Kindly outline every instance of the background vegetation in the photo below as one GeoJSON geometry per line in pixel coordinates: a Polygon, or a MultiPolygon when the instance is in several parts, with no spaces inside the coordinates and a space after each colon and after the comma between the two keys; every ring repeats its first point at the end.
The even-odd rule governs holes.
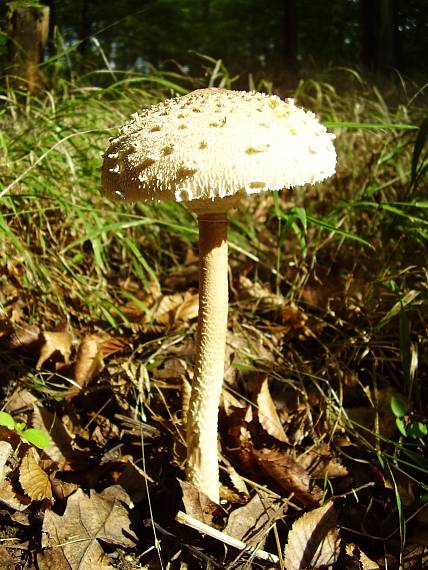
{"type": "Polygon", "coordinates": [[[18,423],[3,418],[0,441],[12,447],[3,465],[0,493],[4,567],[66,567],[67,552],[58,560],[44,536],[74,520],[74,533],[81,528],[67,509],[80,488],[93,495],[82,511],[99,512],[94,500],[118,481],[136,504],[131,520],[132,542],[100,536],[107,562],[117,568],[181,567],[270,567],[263,562],[236,560],[236,550],[225,552],[209,540],[185,532],[173,519],[183,500],[189,509],[189,495],[176,482],[183,477],[182,394],[191,378],[197,295],[197,233],[193,215],[175,204],[110,204],[100,194],[99,171],[107,140],[135,111],[161,99],[203,86],[255,89],[293,96],[336,133],[337,175],[317,187],[291,190],[250,200],[230,218],[231,300],[225,397],[220,421],[224,510],[205,509],[211,525],[223,528],[231,512],[244,508],[257,493],[263,496],[270,513],[262,531],[265,548],[278,556],[277,567],[284,568],[284,547],[293,522],[333,498],[342,545],[335,561],[338,568],[426,567],[428,478],[427,411],[428,220],[426,66],[426,25],[423,2],[397,3],[399,45],[397,67],[382,64],[388,57],[365,61],[359,16],[363,2],[297,2],[297,61],[283,68],[293,49],[284,50],[282,19],[286,3],[271,0],[262,11],[258,2],[129,2],[51,2],[51,33],[33,92],[12,78],[9,46],[3,42],[4,80],[0,96],[0,366],[3,409],[18,423]],[[50,433],[51,445],[36,459],[52,490],[35,491],[23,474],[29,447],[18,435],[27,426],[50,433]],[[274,408],[280,426],[273,430],[262,418],[274,408]]]}

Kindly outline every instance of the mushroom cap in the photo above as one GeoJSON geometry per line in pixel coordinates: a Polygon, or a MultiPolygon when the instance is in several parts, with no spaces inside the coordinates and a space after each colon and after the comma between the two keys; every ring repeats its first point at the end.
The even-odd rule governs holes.
{"type": "Polygon", "coordinates": [[[335,172],[336,156],[332,135],[320,124],[315,115],[296,106],[293,99],[282,100],[278,97],[254,92],[234,91],[209,87],[192,92],[187,95],[166,100],[131,116],[132,120],[121,128],[105,155],[102,170],[102,184],[104,193],[111,197],[134,201],[139,200],[147,201],[170,200],[187,202],[212,200],[229,196],[258,193],[267,190],[276,190],[321,181],[335,172]]]}

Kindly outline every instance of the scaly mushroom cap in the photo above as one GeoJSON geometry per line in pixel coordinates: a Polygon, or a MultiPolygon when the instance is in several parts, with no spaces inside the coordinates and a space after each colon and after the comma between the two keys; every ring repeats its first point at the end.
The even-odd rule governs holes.
{"type": "Polygon", "coordinates": [[[173,200],[177,201],[210,200],[238,194],[251,194],[266,190],[276,190],[321,181],[335,172],[336,155],[332,141],[334,137],[318,121],[314,114],[297,107],[292,99],[283,101],[276,96],[213,88],[196,90],[182,97],[167,100],[133,115],[131,121],[120,129],[118,136],[112,139],[110,147],[104,157],[102,172],[102,183],[104,191],[108,196],[133,201],[173,200]]]}

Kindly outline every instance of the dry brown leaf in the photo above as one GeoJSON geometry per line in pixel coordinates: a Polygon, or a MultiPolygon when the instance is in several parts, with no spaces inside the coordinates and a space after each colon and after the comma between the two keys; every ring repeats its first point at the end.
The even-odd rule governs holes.
{"type": "Polygon", "coordinates": [[[271,436],[284,443],[289,442],[283,428],[270,393],[268,379],[265,375],[259,382],[256,390],[255,397],[257,409],[258,420],[265,431],[271,436]]]}
{"type": "Polygon", "coordinates": [[[7,466],[7,462],[8,462],[13,450],[12,445],[8,442],[4,441],[0,441],[0,484],[4,480],[6,476],[10,469],[7,466]]]}
{"type": "Polygon", "coordinates": [[[68,498],[66,509],[62,517],[51,511],[47,511],[44,518],[42,532],[42,544],[43,552],[38,558],[39,567],[45,570],[79,568],[79,570],[105,570],[111,567],[99,541],[123,547],[133,547],[138,539],[130,527],[130,522],[126,505],[130,503],[129,497],[123,489],[117,485],[106,489],[99,494],[92,490],[89,498],[81,489],[68,498]]]}
{"type": "Polygon", "coordinates": [[[252,453],[258,465],[263,471],[267,475],[273,479],[287,494],[293,494],[295,498],[304,505],[308,505],[318,501],[322,498],[322,491],[318,486],[313,485],[306,470],[300,465],[288,454],[283,452],[265,448],[261,450],[253,449],[252,453]]]}
{"type": "Polygon", "coordinates": [[[332,565],[336,563],[340,552],[340,542],[336,511],[333,503],[329,502],[323,506],[306,513],[301,517],[295,521],[288,535],[288,539],[284,551],[284,564],[287,570],[316,569],[332,565]]]}
{"type": "Polygon", "coordinates": [[[222,511],[222,508],[216,503],[212,501],[203,493],[190,483],[186,481],[179,481],[182,491],[182,498],[186,513],[190,516],[208,525],[212,525],[214,517],[222,511]]]}
{"type": "Polygon", "coordinates": [[[360,550],[356,545],[351,543],[352,544],[346,544],[345,551],[345,559],[347,564],[351,565],[351,563],[355,564],[358,570],[379,570],[380,566],[375,562],[373,561],[360,550]]]}
{"type": "Polygon", "coordinates": [[[331,452],[328,445],[321,444],[304,453],[298,457],[298,462],[309,474],[312,479],[322,479],[326,476],[330,479],[347,476],[349,473],[347,468],[336,460],[332,459],[331,452]]]}
{"type": "Polygon", "coordinates": [[[14,327],[13,331],[8,335],[2,344],[5,348],[10,350],[17,349],[24,347],[28,347],[35,344],[39,341],[40,333],[40,329],[35,325],[27,325],[23,326],[18,326],[14,327]]]}
{"type": "Polygon", "coordinates": [[[15,492],[10,481],[7,479],[2,480],[4,481],[0,481],[0,500],[1,504],[6,506],[16,511],[21,512],[26,510],[31,502],[31,500],[23,496],[16,493],[15,492]]]}
{"type": "Polygon", "coordinates": [[[100,346],[103,359],[113,355],[123,351],[123,350],[131,345],[130,340],[125,338],[120,337],[110,338],[102,341],[100,346]]]}
{"type": "Polygon", "coordinates": [[[45,499],[52,500],[52,488],[48,476],[39,465],[35,457],[36,453],[34,449],[30,448],[22,459],[19,471],[19,481],[24,492],[33,500],[37,501],[45,499]]]}
{"type": "Polygon", "coordinates": [[[5,412],[6,411],[12,414],[15,412],[20,412],[26,409],[32,409],[34,405],[37,401],[37,399],[32,393],[25,389],[16,388],[7,401],[5,408],[5,412]]]}
{"type": "Polygon", "coordinates": [[[166,295],[156,300],[155,304],[151,307],[146,315],[147,322],[152,322],[163,325],[169,328],[180,321],[184,322],[198,316],[198,308],[199,298],[198,294],[192,294],[189,290],[183,294],[179,293],[171,295],[166,295]]]}
{"type": "Polygon", "coordinates": [[[46,361],[54,355],[57,354],[61,355],[63,362],[67,364],[69,362],[69,358],[71,351],[72,339],[71,334],[66,331],[56,332],[50,332],[46,331],[42,335],[43,344],[42,345],[40,355],[36,365],[36,369],[40,369],[46,361]]]}
{"type": "Polygon", "coordinates": [[[47,456],[60,465],[64,465],[73,458],[74,453],[71,446],[72,440],[72,436],[68,433],[64,424],[56,415],[51,413],[44,407],[40,405],[34,405],[32,417],[32,427],[43,431],[49,433],[49,445],[43,451],[47,456]]]}
{"type": "Polygon", "coordinates": [[[89,334],[84,336],[79,346],[74,371],[74,380],[82,387],[87,386],[91,381],[103,368],[102,349],[101,351],[102,339],[97,335],[93,335],[89,334]]]}
{"type": "Polygon", "coordinates": [[[259,545],[263,547],[266,538],[272,522],[278,517],[282,516],[286,508],[286,504],[282,501],[274,500],[267,493],[260,489],[256,495],[245,505],[236,509],[230,513],[227,524],[223,532],[240,540],[251,546],[259,545]]]}

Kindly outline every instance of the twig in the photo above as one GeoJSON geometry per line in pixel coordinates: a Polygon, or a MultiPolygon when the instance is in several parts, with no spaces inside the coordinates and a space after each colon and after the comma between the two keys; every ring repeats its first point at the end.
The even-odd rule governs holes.
{"type": "Polygon", "coordinates": [[[213,538],[222,542],[239,550],[244,551],[252,556],[274,564],[279,563],[279,558],[275,555],[267,552],[257,547],[249,546],[243,542],[228,535],[188,515],[181,511],[179,511],[176,516],[176,521],[192,528],[203,534],[207,534],[213,538]]]}

